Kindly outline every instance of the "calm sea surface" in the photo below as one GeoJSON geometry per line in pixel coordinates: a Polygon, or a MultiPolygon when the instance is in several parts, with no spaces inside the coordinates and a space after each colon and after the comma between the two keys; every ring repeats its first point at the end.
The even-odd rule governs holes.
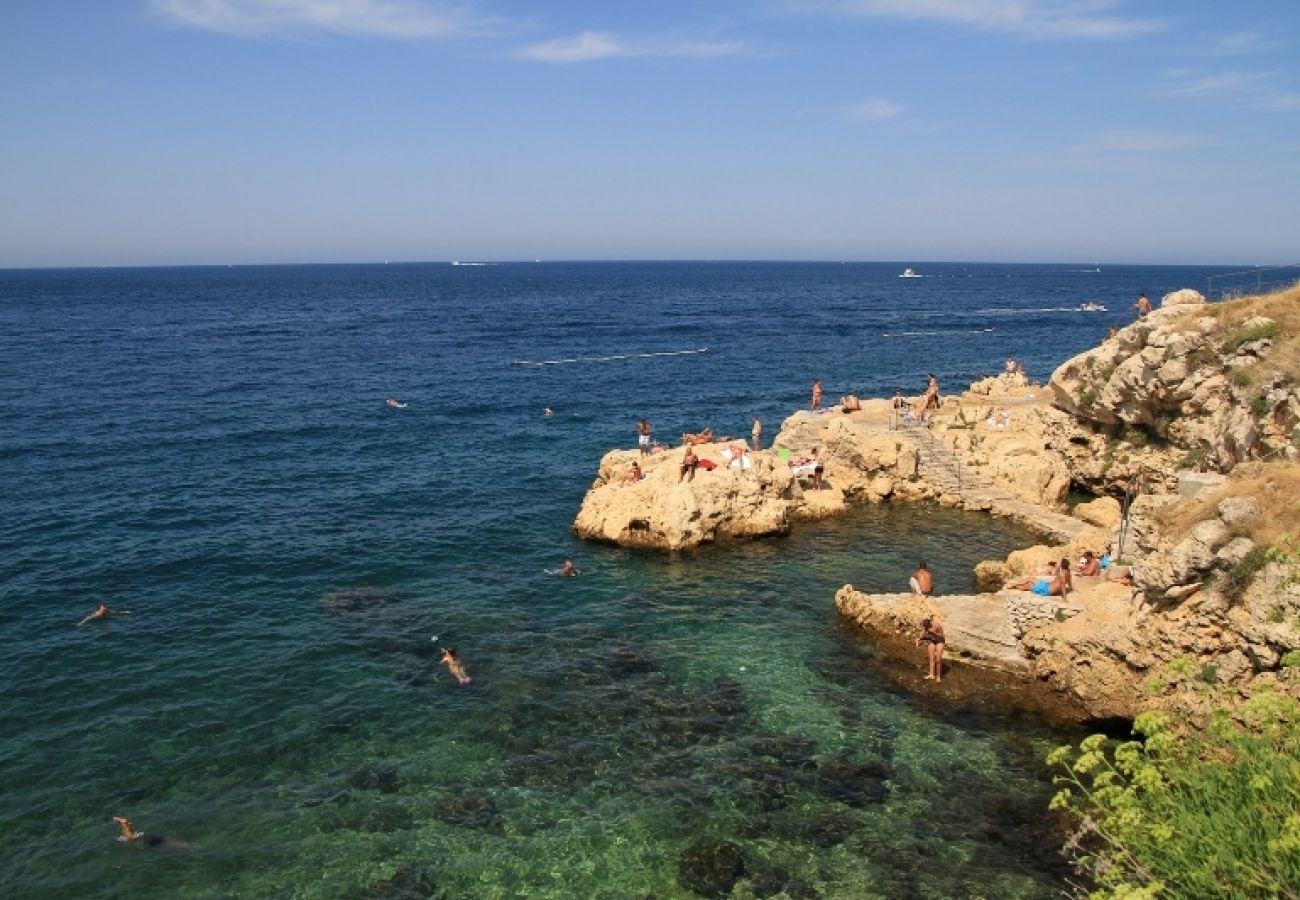
{"type": "Polygon", "coordinates": [[[684,897],[689,874],[708,867],[700,846],[730,841],[744,857],[735,897],[1052,897],[1064,882],[1041,816],[1052,787],[1040,757],[1062,735],[1034,722],[925,706],[873,675],[869,650],[835,619],[832,593],[846,581],[872,590],[901,586],[914,559],[930,558],[941,589],[969,588],[971,564],[1027,540],[1019,530],[984,517],[921,507],[876,507],[774,539],[666,556],[577,543],[568,529],[604,450],[635,446],[634,421],[647,416],[662,437],[707,425],[739,435],[758,414],[770,439],[820,376],[829,396],[920,391],[928,370],[954,390],[1016,355],[1037,379],[1124,320],[1137,293],[1204,286],[1209,269],[1143,267],[932,265],[903,280],[899,264],[547,264],[541,263],[0,271],[0,894],[11,897],[684,897]],[[434,655],[446,643],[456,644],[475,682],[458,689],[434,655]],[[168,843],[140,850],[115,842],[114,814],[168,843]],[[511,363],[702,349],[709,353],[530,366],[511,363]],[[74,628],[101,598],[133,615],[74,628]],[[571,581],[543,574],[569,555],[585,572],[571,581]],[[1108,304],[1111,314],[1073,312],[1088,299],[1108,304]]]}

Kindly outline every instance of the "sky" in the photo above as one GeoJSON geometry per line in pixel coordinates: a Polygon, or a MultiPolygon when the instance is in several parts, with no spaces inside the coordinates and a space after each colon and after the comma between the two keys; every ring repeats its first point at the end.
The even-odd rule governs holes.
{"type": "Polygon", "coordinates": [[[722,259],[1291,264],[1300,256],[1300,3],[1292,0],[663,0],[654,3],[493,0],[6,0],[0,4],[0,267],[533,259],[722,259]]]}

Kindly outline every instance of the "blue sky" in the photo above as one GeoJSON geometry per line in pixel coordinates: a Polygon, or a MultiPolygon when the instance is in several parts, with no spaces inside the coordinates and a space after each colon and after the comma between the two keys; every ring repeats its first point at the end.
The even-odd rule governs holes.
{"type": "Polygon", "coordinates": [[[1300,262],[1300,6],[1293,0],[799,0],[528,3],[492,0],[6,0],[0,7],[0,266],[480,259],[753,259],[1066,261],[1270,264],[1300,262]]]}

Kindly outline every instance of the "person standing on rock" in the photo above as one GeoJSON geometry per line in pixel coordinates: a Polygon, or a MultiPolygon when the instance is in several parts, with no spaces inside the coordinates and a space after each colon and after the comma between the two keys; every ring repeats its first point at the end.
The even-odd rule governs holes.
{"type": "Polygon", "coordinates": [[[751,433],[753,450],[757,451],[762,449],[761,441],[762,427],[759,416],[754,416],[751,433]]]}
{"type": "Polygon", "coordinates": [[[692,447],[688,445],[684,454],[679,472],[679,483],[682,481],[683,477],[689,475],[687,480],[693,482],[695,471],[698,465],[699,460],[692,447]]]}
{"type": "Polygon", "coordinates": [[[928,617],[922,620],[922,633],[917,642],[918,646],[923,643],[927,645],[928,661],[928,673],[925,680],[942,681],[942,659],[946,644],[946,639],[942,625],[935,619],[928,617]]]}
{"type": "Polygon", "coordinates": [[[812,385],[811,394],[811,409],[814,411],[820,409],[821,405],[823,392],[822,381],[819,379],[815,379],[812,385]]]}
{"type": "Polygon", "coordinates": [[[1146,293],[1141,292],[1133,307],[1138,310],[1138,315],[1140,319],[1152,311],[1152,305],[1146,293]]]}
{"type": "Polygon", "coordinates": [[[917,568],[912,575],[909,582],[913,595],[927,596],[931,594],[933,589],[933,579],[926,562],[922,559],[918,564],[917,568]]]}
{"type": "Polygon", "coordinates": [[[650,448],[652,428],[647,419],[643,418],[637,424],[638,441],[640,454],[643,457],[649,454],[650,448]]]}

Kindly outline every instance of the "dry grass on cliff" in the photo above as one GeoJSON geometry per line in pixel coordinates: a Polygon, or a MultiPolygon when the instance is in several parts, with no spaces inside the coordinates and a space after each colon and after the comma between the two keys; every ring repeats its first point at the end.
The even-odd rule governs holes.
{"type": "Polygon", "coordinates": [[[1267,463],[1251,462],[1238,465],[1223,486],[1191,499],[1173,504],[1159,511],[1156,517],[1164,534],[1177,538],[1187,534],[1198,522],[1217,516],[1216,504],[1228,497],[1250,497],[1259,504],[1263,515],[1242,530],[1258,545],[1268,547],[1285,533],[1297,533],[1300,528],[1300,463],[1277,461],[1267,463]]]}
{"type": "Polygon", "coordinates": [[[1272,378],[1274,373],[1280,371],[1294,380],[1300,380],[1300,283],[1287,289],[1274,293],[1237,299],[1199,308],[1194,316],[1208,314],[1218,321],[1218,340],[1223,347],[1230,350],[1256,336],[1272,336],[1272,349],[1261,362],[1238,371],[1234,384],[1239,388],[1253,390],[1272,378]],[[1277,327],[1261,332],[1253,332],[1243,324],[1254,316],[1263,316],[1275,321],[1277,327]]]}

